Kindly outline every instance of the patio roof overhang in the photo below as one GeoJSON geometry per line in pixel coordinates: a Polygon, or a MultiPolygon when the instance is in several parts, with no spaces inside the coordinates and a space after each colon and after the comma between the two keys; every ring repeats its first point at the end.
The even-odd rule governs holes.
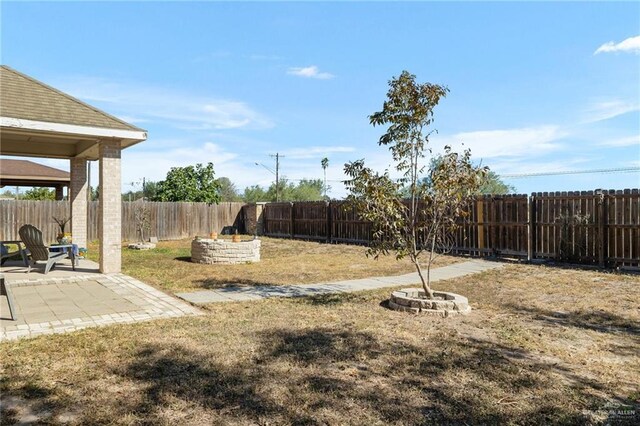
{"type": "Polygon", "coordinates": [[[99,160],[99,143],[103,140],[117,140],[122,150],[147,139],[146,131],[93,127],[69,124],[38,121],[7,117],[0,117],[0,153],[4,155],[68,159],[75,158],[83,158],[89,160],[99,160]]]}
{"type": "Polygon", "coordinates": [[[121,150],[148,139],[146,131],[108,114],[69,95],[4,65],[0,65],[0,155],[70,159],[70,186],[69,197],[72,219],[71,228],[75,244],[86,246],[87,228],[87,201],[89,190],[87,175],[87,160],[99,160],[99,178],[100,184],[99,207],[100,271],[104,273],[119,273],[121,268],[121,150]]]}

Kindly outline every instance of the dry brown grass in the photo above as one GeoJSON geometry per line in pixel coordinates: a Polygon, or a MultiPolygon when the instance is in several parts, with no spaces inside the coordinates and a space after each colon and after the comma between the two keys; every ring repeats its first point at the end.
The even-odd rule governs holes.
{"type": "MultiPolygon", "coordinates": [[[[394,256],[384,256],[377,260],[365,257],[366,247],[353,245],[341,245],[282,239],[262,238],[261,261],[254,264],[226,265],[204,265],[190,262],[190,240],[168,241],[160,242],[155,250],[139,251],[123,249],[123,272],[168,291],[174,292],[208,288],[218,288],[233,284],[256,285],[268,284],[273,285],[327,282],[387,275],[397,275],[416,271],[409,260],[396,261],[394,256]]],[[[443,256],[437,259],[435,267],[459,261],[455,258],[443,256]]],[[[90,253],[97,253],[97,247],[90,247],[90,253]]]]}
{"type": "MultiPolygon", "coordinates": [[[[640,277],[588,271],[507,264],[505,268],[437,284],[437,288],[467,295],[474,309],[468,317],[441,319],[389,311],[382,303],[389,291],[379,291],[301,299],[209,305],[205,316],[92,329],[67,335],[58,335],[1,344],[3,370],[1,392],[17,399],[19,407],[29,406],[54,424],[60,414],[78,424],[541,424],[593,424],[606,421],[633,424],[640,420],[638,406],[624,408],[640,398],[640,277]],[[635,417],[616,416],[615,409],[635,413],[635,417]]],[[[18,418],[23,407],[5,411],[4,421],[18,418]]]]}

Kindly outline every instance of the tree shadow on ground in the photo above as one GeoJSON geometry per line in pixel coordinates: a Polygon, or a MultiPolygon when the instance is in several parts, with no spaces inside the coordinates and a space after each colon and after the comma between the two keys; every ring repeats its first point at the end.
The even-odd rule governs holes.
{"type": "Polygon", "coordinates": [[[69,415],[69,410],[72,409],[72,405],[68,399],[60,396],[55,388],[36,383],[32,380],[28,378],[20,386],[14,387],[10,393],[5,391],[9,384],[9,380],[6,376],[0,379],[0,425],[41,423],[44,424],[55,423],[55,418],[60,415],[69,415]],[[32,421],[34,417],[43,420],[36,422],[32,421]]]}
{"type": "Polygon", "coordinates": [[[483,340],[454,337],[441,341],[426,342],[424,346],[416,346],[400,339],[381,339],[369,332],[326,328],[299,329],[274,329],[261,334],[259,349],[251,360],[233,362],[216,360],[183,347],[152,344],[140,349],[134,361],[118,369],[116,373],[137,383],[145,394],[138,402],[120,401],[113,408],[152,423],[163,421],[163,414],[174,400],[188,401],[213,413],[213,421],[298,424],[377,423],[429,424],[495,424],[510,423],[533,424],[585,424],[590,422],[576,403],[575,393],[581,402],[596,407],[605,403],[595,395],[601,388],[599,383],[556,364],[539,360],[525,351],[483,340]]]}
{"type": "Polygon", "coordinates": [[[504,308],[515,313],[528,316],[537,321],[540,321],[547,324],[591,330],[606,333],[611,333],[624,334],[632,336],[640,336],[640,323],[631,319],[616,314],[601,310],[564,312],[550,310],[529,306],[523,306],[510,303],[503,305],[504,308]]]}
{"type": "MultiPolygon", "coordinates": [[[[594,421],[581,410],[603,407],[601,383],[555,363],[541,360],[527,351],[489,341],[442,333],[426,336],[422,343],[408,341],[401,337],[345,327],[273,328],[260,332],[255,350],[236,359],[218,359],[217,352],[207,347],[185,343],[149,343],[137,349],[134,356],[114,367],[95,367],[104,384],[115,383],[129,390],[97,400],[93,399],[64,403],[82,410],[78,423],[107,424],[116,419],[128,419],[129,423],[287,424],[590,424],[594,421]]],[[[47,402],[52,400],[51,389],[29,393],[25,390],[24,397],[47,402]]]]}

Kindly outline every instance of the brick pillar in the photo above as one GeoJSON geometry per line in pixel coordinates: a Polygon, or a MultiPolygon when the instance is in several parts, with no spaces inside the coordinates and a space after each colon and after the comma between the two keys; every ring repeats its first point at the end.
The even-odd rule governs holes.
{"type": "Polygon", "coordinates": [[[99,149],[99,178],[100,184],[99,197],[100,261],[100,272],[105,273],[119,273],[121,269],[121,209],[122,205],[121,196],[121,149],[119,141],[108,140],[100,142],[99,149]]]}
{"type": "Polygon", "coordinates": [[[87,247],[87,193],[88,189],[87,176],[87,163],[86,159],[78,158],[72,158],[70,161],[70,186],[68,191],[71,210],[71,230],[73,242],[80,247],[87,247]]]}
{"type": "Polygon", "coordinates": [[[62,200],[63,200],[64,196],[63,191],[63,186],[61,185],[59,185],[55,187],[55,199],[59,201],[62,200]]]}
{"type": "Polygon", "coordinates": [[[244,211],[245,225],[245,232],[250,235],[263,235],[264,231],[263,226],[263,211],[265,203],[261,202],[259,203],[254,203],[247,205],[243,207],[244,211]]]}

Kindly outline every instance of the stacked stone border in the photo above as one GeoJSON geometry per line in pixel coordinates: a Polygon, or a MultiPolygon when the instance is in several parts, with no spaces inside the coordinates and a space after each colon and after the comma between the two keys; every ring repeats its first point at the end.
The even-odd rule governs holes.
{"type": "Polygon", "coordinates": [[[260,255],[261,241],[257,239],[234,242],[228,240],[218,239],[193,239],[191,246],[191,261],[195,263],[208,264],[230,264],[251,263],[260,261],[260,255]]]}
{"type": "Polygon", "coordinates": [[[389,302],[389,307],[395,310],[420,314],[434,315],[444,317],[468,314],[471,310],[466,297],[454,293],[434,291],[434,300],[427,299],[424,290],[417,288],[407,288],[392,292],[389,302]]]}

